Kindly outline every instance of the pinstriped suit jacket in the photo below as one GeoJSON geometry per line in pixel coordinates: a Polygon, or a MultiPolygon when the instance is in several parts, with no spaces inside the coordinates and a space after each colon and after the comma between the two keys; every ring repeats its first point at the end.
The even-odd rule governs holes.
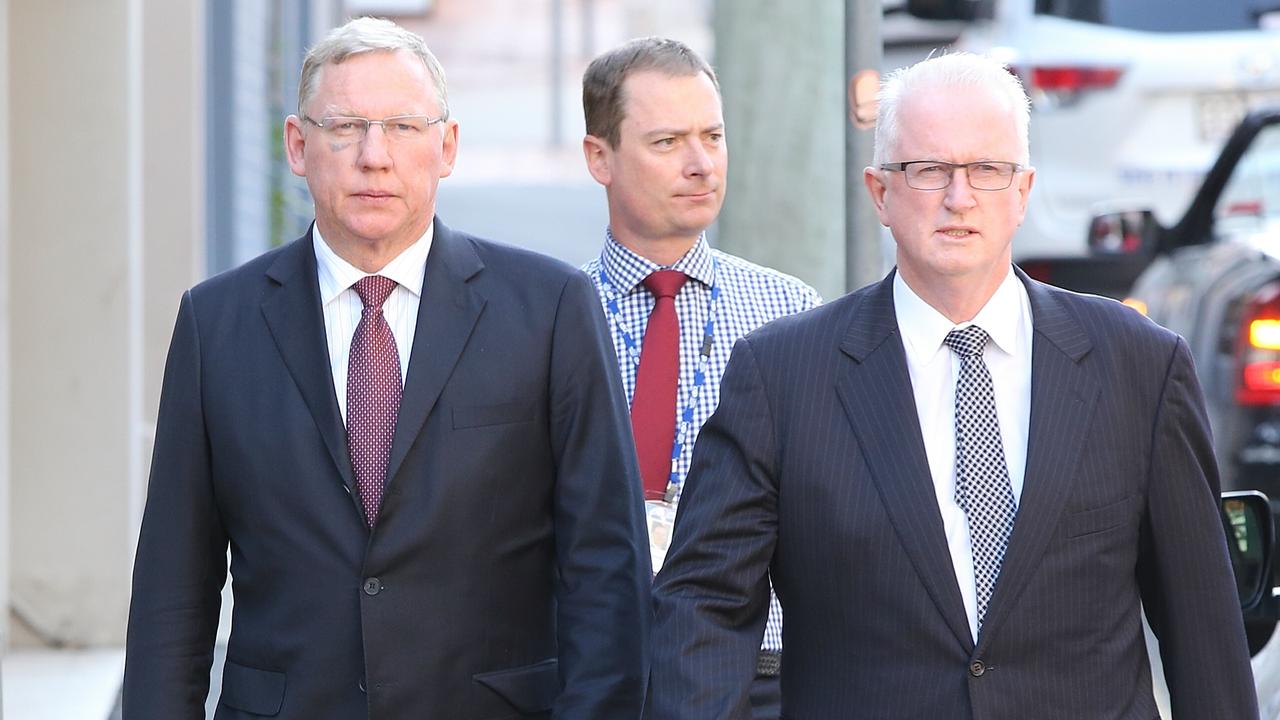
{"type": "Polygon", "coordinates": [[[656,583],[651,718],[749,718],[748,689],[766,610],[769,571],[786,612],[782,684],[784,719],[1149,720],[1157,716],[1140,618],[1142,604],[1158,636],[1176,719],[1243,719],[1257,716],[1248,654],[1216,500],[1218,480],[1201,394],[1186,345],[1180,338],[1114,301],[1068,293],[1018,275],[1030,296],[1034,328],[1031,412],[1026,478],[1015,529],[978,643],[972,641],[939,516],[893,307],[891,277],[810,312],[777,321],[739,341],[723,380],[721,404],[699,437],[668,560],[656,583]]]}

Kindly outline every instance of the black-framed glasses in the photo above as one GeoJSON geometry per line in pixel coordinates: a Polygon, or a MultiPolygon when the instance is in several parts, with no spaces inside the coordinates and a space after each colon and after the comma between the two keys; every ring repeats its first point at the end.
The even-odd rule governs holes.
{"type": "Polygon", "coordinates": [[[353,116],[331,116],[322,118],[318,121],[304,115],[303,119],[319,128],[327,135],[335,140],[352,141],[362,141],[366,136],[371,125],[380,125],[386,137],[393,141],[412,141],[425,137],[431,126],[446,120],[444,116],[433,118],[426,115],[402,115],[387,117],[381,120],[372,120],[368,118],[353,116]]]}
{"type": "Polygon", "coordinates": [[[979,161],[959,164],[940,161],[922,160],[881,164],[879,169],[902,172],[909,187],[920,190],[939,190],[947,188],[951,183],[956,170],[963,167],[970,187],[977,190],[992,191],[1004,190],[1011,186],[1014,175],[1025,168],[1017,163],[1001,161],[979,161]]]}

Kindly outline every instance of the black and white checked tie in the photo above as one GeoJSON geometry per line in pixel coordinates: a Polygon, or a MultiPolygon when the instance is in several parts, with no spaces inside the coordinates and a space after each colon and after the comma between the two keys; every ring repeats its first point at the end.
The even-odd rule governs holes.
{"type": "Polygon", "coordinates": [[[956,479],[956,502],[966,514],[970,531],[976,588],[977,624],[981,627],[1014,525],[1016,508],[1003,451],[991,376],[983,359],[983,351],[990,337],[982,328],[972,326],[949,332],[944,341],[962,360],[955,394],[956,479]]]}

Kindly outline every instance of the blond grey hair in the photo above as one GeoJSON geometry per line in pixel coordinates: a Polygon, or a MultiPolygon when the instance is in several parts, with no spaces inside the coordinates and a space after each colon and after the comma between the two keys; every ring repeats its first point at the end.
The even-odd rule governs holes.
{"type": "Polygon", "coordinates": [[[955,87],[989,91],[1006,101],[1015,126],[1020,156],[1016,161],[1024,165],[1030,164],[1029,139],[1030,101],[1019,78],[1005,66],[991,58],[966,52],[952,52],[931,57],[913,65],[896,70],[887,76],[880,89],[874,140],[874,164],[901,160],[888,158],[884,155],[896,146],[900,128],[899,110],[903,100],[914,93],[925,92],[941,87],[955,87]]]}
{"type": "Polygon", "coordinates": [[[302,115],[307,104],[317,92],[322,69],[328,64],[339,64],[352,56],[372,52],[384,52],[407,51],[421,60],[428,73],[444,118],[449,116],[445,73],[442,67],[421,36],[385,19],[360,17],[332,30],[305,55],[299,85],[298,112],[302,115]]]}

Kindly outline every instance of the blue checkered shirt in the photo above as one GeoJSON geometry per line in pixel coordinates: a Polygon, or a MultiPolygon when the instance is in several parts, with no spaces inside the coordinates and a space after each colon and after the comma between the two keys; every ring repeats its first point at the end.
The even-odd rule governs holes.
{"type": "MultiPolygon", "coordinates": [[[[677,482],[676,502],[689,467],[696,435],[718,405],[722,378],[734,343],[750,331],[774,319],[815,307],[822,301],[817,292],[799,279],[711,248],[703,236],[672,268],[690,277],[674,300],[680,327],[680,372],[677,400],[677,418],[688,407],[695,388],[694,374],[699,369],[704,330],[710,309],[711,287],[715,284],[720,294],[716,303],[714,336],[707,367],[708,377],[697,396],[692,411],[692,426],[673,468],[677,482]]],[[[606,231],[606,243],[600,256],[588,262],[582,269],[593,279],[608,320],[629,405],[633,398],[638,363],[626,346],[625,335],[629,333],[639,350],[655,297],[642,285],[643,278],[663,267],[624,248],[606,231]],[[603,265],[612,293],[602,283],[600,270],[603,265]],[[610,310],[609,302],[617,302],[617,312],[610,310]]],[[[776,597],[771,595],[770,611],[762,649],[778,651],[782,646],[782,613],[776,597]]]]}

